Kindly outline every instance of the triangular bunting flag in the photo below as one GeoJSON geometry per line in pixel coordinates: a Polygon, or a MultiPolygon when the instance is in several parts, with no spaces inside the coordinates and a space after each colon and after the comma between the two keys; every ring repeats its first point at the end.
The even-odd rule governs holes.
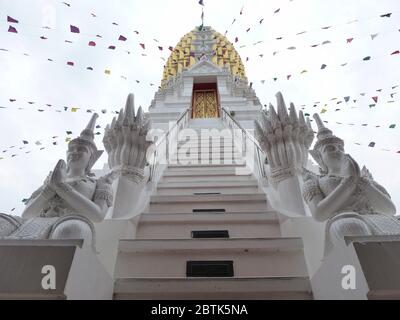
{"type": "Polygon", "coordinates": [[[7,22],[12,23],[18,23],[18,20],[15,19],[9,16],[7,16],[7,22]]]}
{"type": "Polygon", "coordinates": [[[78,27],[71,25],[70,24],[70,29],[71,33],[80,33],[80,31],[78,27]]]}
{"type": "Polygon", "coordinates": [[[18,33],[15,27],[11,26],[9,26],[8,31],[9,32],[14,33],[18,33]]]}

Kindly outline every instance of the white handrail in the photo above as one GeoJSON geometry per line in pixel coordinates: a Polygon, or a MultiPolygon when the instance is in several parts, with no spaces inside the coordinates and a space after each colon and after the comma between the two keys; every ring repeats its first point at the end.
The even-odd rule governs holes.
{"type": "Polygon", "coordinates": [[[266,178],[266,174],[263,161],[261,160],[261,156],[263,156],[266,160],[266,156],[256,139],[233,118],[226,109],[222,107],[221,109],[222,111],[222,119],[226,121],[230,127],[236,126],[242,133],[242,138],[244,141],[243,146],[245,147],[246,146],[246,142],[245,138],[247,138],[252,142],[255,147],[255,148],[257,155],[257,160],[261,176],[266,178]]]}
{"type": "Polygon", "coordinates": [[[188,122],[189,116],[190,107],[183,111],[182,113],[179,117],[178,119],[172,127],[159,139],[155,142],[155,145],[153,153],[153,158],[152,156],[153,161],[150,168],[149,180],[147,181],[153,181],[157,167],[158,161],[158,156],[159,148],[163,145],[163,141],[166,140],[166,148],[167,162],[168,160],[169,142],[171,138],[171,134],[175,128],[179,128],[176,134],[177,137],[179,133],[179,130],[182,126],[188,122]]]}

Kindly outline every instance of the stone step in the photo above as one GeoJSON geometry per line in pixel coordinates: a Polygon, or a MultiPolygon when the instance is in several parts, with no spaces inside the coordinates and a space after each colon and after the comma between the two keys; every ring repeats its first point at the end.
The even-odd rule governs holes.
{"type": "Polygon", "coordinates": [[[258,186],[258,182],[254,179],[255,180],[241,181],[197,181],[175,182],[171,182],[167,183],[163,182],[158,183],[156,193],[158,195],[186,194],[203,193],[213,193],[218,192],[224,194],[257,193],[261,192],[258,186]]]}
{"type": "Polygon", "coordinates": [[[284,252],[295,252],[302,251],[303,247],[302,239],[298,237],[278,237],[274,238],[241,238],[207,239],[120,239],[118,249],[120,253],[164,253],[170,251],[176,253],[180,252],[184,254],[199,253],[213,253],[217,252],[222,254],[229,253],[247,253],[251,252],[256,253],[267,252],[271,253],[284,252]]]}
{"type": "Polygon", "coordinates": [[[229,211],[236,211],[240,212],[253,211],[264,211],[272,209],[267,203],[267,200],[265,194],[221,194],[219,195],[183,195],[173,196],[153,195],[150,199],[150,204],[146,212],[193,212],[197,210],[214,209],[229,211]]]}
{"type": "Polygon", "coordinates": [[[150,204],[166,204],[173,203],[171,204],[180,203],[201,203],[205,202],[210,203],[215,203],[231,201],[234,202],[266,202],[266,195],[264,194],[223,194],[211,195],[205,194],[207,195],[180,195],[174,196],[152,195],[150,198],[150,204]]]}
{"type": "Polygon", "coordinates": [[[187,165],[174,164],[170,164],[169,163],[168,168],[179,168],[183,170],[199,168],[233,168],[231,167],[238,168],[244,168],[245,166],[245,164],[210,164],[212,165],[207,164],[187,165]]]}
{"type": "Polygon", "coordinates": [[[194,162],[194,164],[213,164],[211,163],[218,164],[224,164],[224,162],[229,161],[233,164],[238,163],[243,164],[245,160],[243,156],[239,154],[225,153],[194,153],[188,154],[183,153],[177,154],[172,156],[171,159],[177,159],[177,163],[194,162]]]}
{"type": "Polygon", "coordinates": [[[228,162],[227,164],[244,164],[245,160],[241,155],[223,154],[179,154],[175,156],[171,156],[169,162],[176,163],[184,165],[192,164],[196,165],[197,164],[224,164],[228,162]]]}
{"type": "Polygon", "coordinates": [[[215,183],[223,181],[226,182],[251,181],[255,181],[254,175],[248,174],[244,175],[226,174],[211,174],[205,175],[199,174],[195,175],[191,174],[176,174],[172,172],[167,175],[165,175],[160,179],[160,183],[168,183],[172,182],[176,183],[193,182],[202,182],[215,183]]]}
{"type": "Polygon", "coordinates": [[[143,213],[140,217],[140,223],[156,223],[179,222],[183,223],[188,222],[192,223],[203,222],[211,222],[215,223],[226,222],[234,223],[251,222],[280,223],[279,222],[278,214],[274,211],[265,211],[261,212],[257,211],[238,212],[234,211],[227,211],[229,212],[217,213],[206,213],[208,212],[200,213],[187,212],[177,213],[167,213],[163,212],[155,213],[143,213]]]}
{"type": "Polygon", "coordinates": [[[245,201],[220,201],[215,203],[202,201],[192,202],[175,202],[151,203],[147,209],[143,212],[155,213],[153,212],[164,212],[168,213],[175,212],[198,212],[203,211],[222,212],[231,211],[235,210],[239,212],[254,211],[267,211],[272,209],[265,200],[263,201],[253,201],[249,202],[245,201]]]}
{"type": "MultiPolygon", "coordinates": [[[[252,300],[263,299],[291,299],[308,300],[313,299],[310,282],[308,277],[247,277],[225,278],[186,278],[180,277],[158,278],[154,277],[146,278],[120,278],[116,279],[114,289],[114,299],[155,299],[160,300],[179,299],[186,300],[190,299],[203,300],[234,300],[236,299],[241,300],[248,299],[252,300]]],[[[234,302],[230,304],[236,306],[234,302]]]]}
{"type": "Polygon", "coordinates": [[[115,278],[126,277],[186,277],[186,261],[233,261],[233,277],[266,277],[289,276],[300,276],[304,277],[308,275],[303,252],[302,238],[279,238],[250,238],[208,239],[133,239],[119,240],[118,253],[115,271],[115,278]]]}
{"type": "Polygon", "coordinates": [[[248,237],[263,238],[280,237],[281,235],[279,220],[275,211],[270,212],[218,213],[160,213],[156,214],[152,213],[145,213],[140,216],[136,234],[136,239],[192,239],[192,231],[217,230],[225,230],[229,233],[229,238],[250,238],[248,237]]]}
{"type": "Polygon", "coordinates": [[[264,192],[259,190],[258,186],[239,186],[241,185],[232,186],[232,185],[224,187],[219,187],[211,186],[208,183],[207,186],[180,186],[173,188],[167,184],[163,184],[167,186],[165,187],[159,185],[157,186],[156,195],[184,195],[209,194],[253,194],[262,193],[264,192]]]}
{"type": "Polygon", "coordinates": [[[238,147],[239,145],[237,141],[236,143],[233,139],[223,141],[225,140],[199,139],[193,139],[189,140],[179,140],[177,145],[178,149],[184,146],[192,148],[220,148],[227,147],[225,148],[238,147]]]}
{"type": "Polygon", "coordinates": [[[178,176],[238,176],[242,176],[251,175],[251,171],[247,168],[242,166],[222,166],[225,164],[220,164],[220,166],[215,166],[219,164],[215,164],[208,166],[207,165],[199,166],[201,164],[194,164],[196,167],[189,168],[189,165],[185,165],[173,167],[167,167],[163,174],[163,177],[178,176]]]}
{"type": "Polygon", "coordinates": [[[184,166],[189,165],[195,165],[204,164],[208,165],[225,164],[234,164],[241,165],[246,163],[245,159],[241,158],[223,157],[218,158],[214,157],[200,158],[202,157],[196,158],[189,158],[185,156],[182,156],[177,159],[170,159],[168,163],[169,164],[179,164],[184,166]]]}
{"type": "Polygon", "coordinates": [[[175,152],[172,154],[175,155],[198,156],[196,157],[203,155],[216,156],[220,157],[222,155],[227,155],[232,157],[233,155],[237,157],[242,157],[242,153],[233,149],[228,150],[220,149],[213,150],[209,149],[203,150],[196,149],[192,149],[192,150],[187,149],[183,150],[182,149],[175,152]]]}
{"type": "Polygon", "coordinates": [[[174,146],[182,147],[184,146],[192,148],[199,148],[208,149],[213,148],[218,149],[223,148],[225,147],[230,149],[239,145],[232,140],[221,141],[217,140],[218,141],[208,140],[207,139],[201,140],[194,139],[190,140],[187,140],[183,141],[179,140],[177,144],[174,146]]]}
{"type": "Polygon", "coordinates": [[[205,118],[203,119],[190,119],[188,123],[188,127],[191,128],[212,128],[225,127],[225,125],[221,118],[205,118]]]}
{"type": "Polygon", "coordinates": [[[189,149],[185,148],[186,149],[180,149],[170,154],[175,155],[177,154],[180,155],[219,155],[217,156],[224,155],[230,155],[230,156],[234,155],[238,157],[242,157],[244,155],[233,147],[229,147],[229,149],[219,148],[200,149],[200,148],[193,149],[189,149]]]}
{"type": "Polygon", "coordinates": [[[251,173],[250,169],[246,167],[244,163],[238,163],[240,164],[232,163],[213,163],[209,164],[205,163],[197,163],[184,165],[177,163],[178,164],[170,163],[167,168],[165,172],[194,172],[203,173],[210,172],[211,174],[215,172],[228,173],[236,174],[238,172],[242,173],[243,172],[251,173]]]}

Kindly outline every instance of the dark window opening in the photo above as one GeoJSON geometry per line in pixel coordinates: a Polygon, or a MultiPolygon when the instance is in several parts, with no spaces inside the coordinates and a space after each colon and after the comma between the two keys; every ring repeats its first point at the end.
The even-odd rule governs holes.
{"type": "Polygon", "coordinates": [[[218,192],[194,192],[194,195],[219,195],[222,193],[218,192]]]}
{"type": "Polygon", "coordinates": [[[226,212],[226,210],[224,209],[217,208],[215,209],[192,209],[192,212],[195,213],[219,213],[226,212]]]}
{"type": "Polygon", "coordinates": [[[233,261],[187,261],[186,272],[188,277],[233,277],[234,275],[233,265],[233,261]]]}
{"type": "Polygon", "coordinates": [[[191,232],[192,238],[229,238],[229,234],[228,230],[201,230],[199,231],[193,231],[191,232]]]}

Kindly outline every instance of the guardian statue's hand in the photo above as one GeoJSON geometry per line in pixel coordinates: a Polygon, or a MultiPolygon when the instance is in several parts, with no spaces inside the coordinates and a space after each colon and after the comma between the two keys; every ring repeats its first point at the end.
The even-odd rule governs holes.
{"type": "Polygon", "coordinates": [[[65,180],[66,172],[66,164],[64,160],[59,160],[56,165],[51,175],[49,183],[50,187],[55,188],[56,188],[65,180]]]}
{"type": "Polygon", "coordinates": [[[298,116],[293,102],[290,105],[289,114],[282,96],[282,95],[279,91],[277,94],[277,113],[271,104],[268,111],[263,111],[260,120],[255,122],[255,133],[261,147],[266,154],[268,163],[270,167],[270,177],[278,182],[286,177],[293,175],[297,171],[301,172],[307,161],[308,157],[308,150],[312,142],[314,135],[309,119],[305,120],[303,113],[300,111],[298,116]]]}
{"type": "Polygon", "coordinates": [[[150,120],[145,116],[141,107],[138,108],[136,115],[135,113],[132,94],[130,94],[127,99],[125,110],[121,108],[118,118],[114,118],[111,125],[106,127],[103,141],[108,154],[109,165],[111,169],[121,167],[133,167],[142,170],[146,164],[146,150],[151,145],[151,141],[147,141],[147,134],[151,126],[150,120]]]}

